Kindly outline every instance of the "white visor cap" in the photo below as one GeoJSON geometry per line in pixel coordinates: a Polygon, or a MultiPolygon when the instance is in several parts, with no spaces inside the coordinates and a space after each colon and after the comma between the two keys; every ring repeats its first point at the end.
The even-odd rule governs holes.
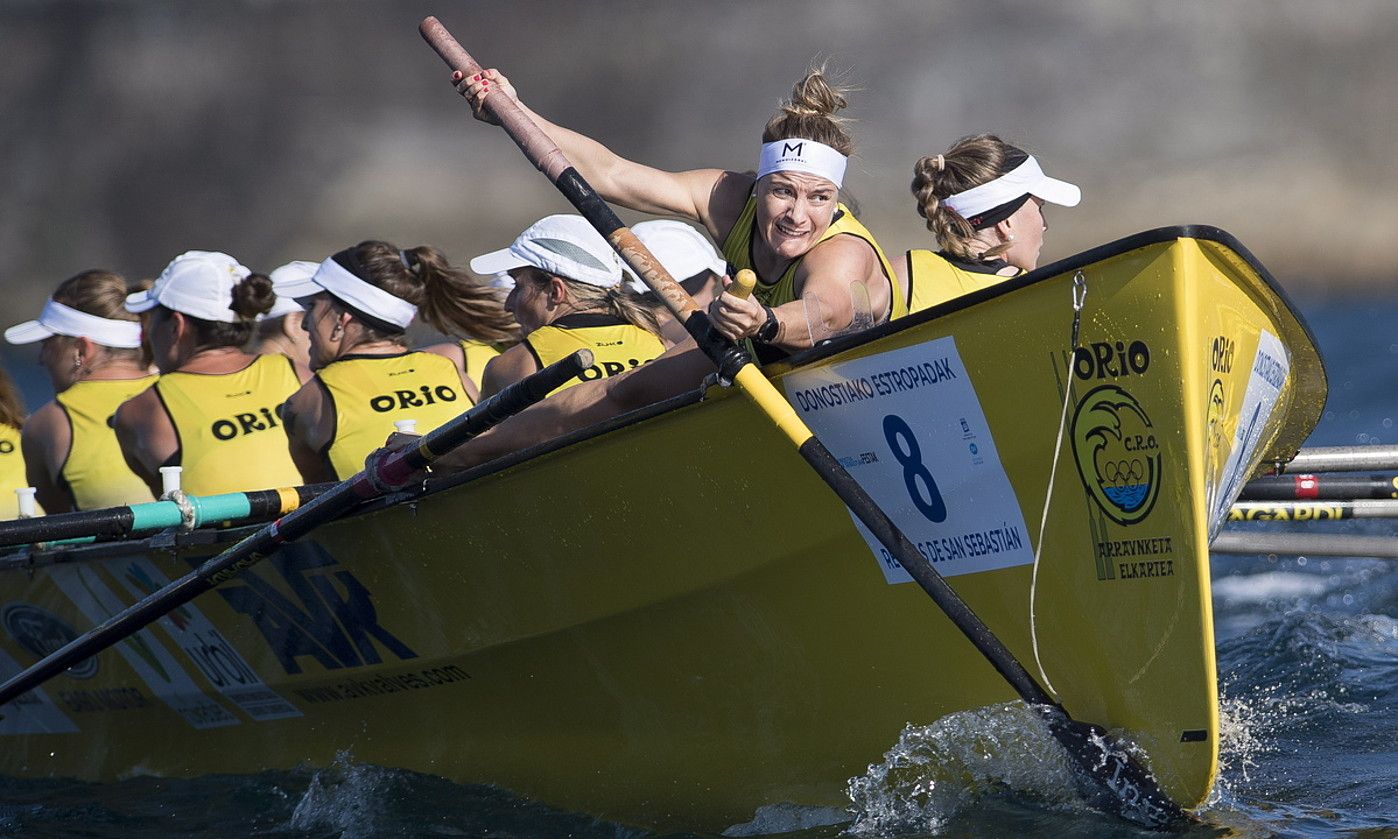
{"type": "Polygon", "coordinates": [[[315,274],[319,263],[300,260],[281,265],[269,274],[277,299],[269,313],[257,319],[281,317],[294,312],[301,312],[302,308],[296,299],[298,295],[294,290],[302,287],[315,274]]]}
{"type": "Polygon", "coordinates": [[[477,274],[488,275],[528,266],[565,278],[604,288],[617,286],[624,279],[621,260],[606,241],[581,215],[559,214],[543,218],[526,229],[508,248],[481,255],[471,260],[470,269],[477,274]]]}
{"type": "MultiPolygon", "coordinates": [[[[637,223],[631,229],[640,241],[646,246],[675,281],[680,282],[706,271],[722,276],[726,273],[727,264],[705,235],[689,225],[675,220],[654,220],[637,223]]],[[[639,293],[648,292],[648,287],[632,274],[631,287],[639,293]]]]}
{"type": "Polygon", "coordinates": [[[16,325],[5,330],[4,337],[8,343],[18,345],[40,341],[56,335],[87,338],[103,346],[128,349],[140,347],[141,324],[133,321],[105,318],[87,313],[50,299],[45,304],[38,319],[16,325]]]}
{"type": "Polygon", "coordinates": [[[161,305],[189,316],[209,321],[236,323],[241,319],[232,309],[233,287],[252,272],[232,257],[221,252],[189,251],[175,258],[162,272],[151,288],[128,296],[124,305],[128,311],[140,313],[161,305]]]}
{"type": "Polygon", "coordinates": [[[1078,186],[1045,175],[1034,155],[1029,155],[1020,165],[992,180],[942,200],[944,204],[967,220],[1028,194],[1057,205],[1068,207],[1077,206],[1082,195],[1078,186]]]}

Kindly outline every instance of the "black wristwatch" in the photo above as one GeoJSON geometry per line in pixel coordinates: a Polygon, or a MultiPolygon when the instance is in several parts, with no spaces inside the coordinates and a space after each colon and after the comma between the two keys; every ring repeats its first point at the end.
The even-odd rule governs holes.
{"type": "Polygon", "coordinates": [[[766,321],[757,331],[754,335],[754,339],[759,342],[764,344],[768,344],[775,339],[779,330],[779,323],[774,311],[771,307],[764,305],[763,307],[766,313],[766,321]]]}

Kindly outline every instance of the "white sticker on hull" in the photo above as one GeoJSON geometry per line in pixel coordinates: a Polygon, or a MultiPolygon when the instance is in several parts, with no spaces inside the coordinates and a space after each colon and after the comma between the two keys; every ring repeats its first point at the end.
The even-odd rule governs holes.
{"type": "MultiPolygon", "coordinates": [[[[208,696],[147,627],[114,646],[150,690],[197,730],[239,724],[239,719],[208,696]]],[[[127,606],[97,575],[94,568],[77,565],[56,565],[45,569],[51,579],[73,602],[89,621],[97,625],[124,610],[127,606]]]]}
{"type": "MultiPolygon", "coordinates": [[[[48,697],[40,686],[21,695],[5,705],[0,711],[0,736],[58,733],[76,733],[80,729],[48,697]]],[[[7,653],[0,649],[0,680],[7,680],[22,671],[21,665],[7,653]]]]}
{"type": "MultiPolygon", "coordinates": [[[[928,343],[789,375],[783,382],[789,400],[820,439],[943,576],[953,576],[1033,563],[1033,551],[1016,496],[1002,465],[982,409],[952,336],[928,343]]],[[[911,582],[911,577],[858,520],[854,519],[889,583],[911,582]]]]}
{"type": "Polygon", "coordinates": [[[1210,517],[1211,529],[1215,534],[1226,520],[1228,509],[1241,491],[1243,482],[1249,477],[1246,468],[1261,442],[1262,435],[1275,407],[1289,372],[1289,355],[1278,337],[1262,329],[1244,396],[1238,412],[1238,424],[1232,441],[1232,447],[1222,472],[1219,484],[1210,500],[1210,517]]]}
{"type": "MultiPolygon", "coordinates": [[[[157,623],[187,655],[212,686],[255,720],[269,720],[303,716],[297,708],[265,684],[231,644],[193,604],[189,603],[165,615],[157,623]]],[[[171,582],[148,559],[138,557],[110,560],[105,564],[107,571],[139,600],[171,582]]]]}

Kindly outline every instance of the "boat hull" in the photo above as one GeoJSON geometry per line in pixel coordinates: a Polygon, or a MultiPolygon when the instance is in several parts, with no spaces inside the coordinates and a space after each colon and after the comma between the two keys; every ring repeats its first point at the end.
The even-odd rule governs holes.
{"type": "MultiPolygon", "coordinates": [[[[715,389],[549,444],[332,524],[5,709],[0,773],[88,778],[236,772],[351,759],[495,785],[565,808],[655,828],[723,829],[771,802],[841,805],[845,783],[894,744],[905,725],[1016,698],[1001,678],[913,583],[871,546],[846,510],[744,396],[715,389]]],[[[1005,644],[1077,717],[1131,737],[1173,801],[1193,808],[1209,794],[1217,764],[1218,718],[1206,544],[1220,508],[1263,459],[1292,454],[1318,418],[1325,379],[1308,334],[1245,251],[1217,230],[1175,229],[1137,236],[771,370],[795,406],[1005,644]],[[1078,354],[1070,353],[1075,275],[1086,279],[1078,354]]],[[[206,557],[234,534],[34,552],[32,568],[1,571],[0,667],[13,671],[206,557]]]]}

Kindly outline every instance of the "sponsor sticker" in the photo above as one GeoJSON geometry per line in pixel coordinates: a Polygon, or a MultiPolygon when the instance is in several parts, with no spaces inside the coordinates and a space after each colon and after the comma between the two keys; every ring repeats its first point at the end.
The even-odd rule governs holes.
{"type": "MultiPolygon", "coordinates": [[[[1021,510],[1001,461],[975,390],[951,336],[931,342],[789,375],[782,381],[787,397],[828,448],[944,577],[1033,563],[1033,553],[1021,510]]],[[[851,513],[852,519],[874,555],[888,583],[911,582],[907,572],[851,513]]]]}
{"type": "MultiPolygon", "coordinates": [[[[165,615],[157,623],[186,654],[212,686],[256,721],[302,716],[297,708],[265,684],[233,646],[191,602],[165,615]]],[[[110,561],[106,568],[139,600],[171,582],[147,558],[138,557],[110,561]]]]}
{"type": "MultiPolygon", "coordinates": [[[[239,724],[240,720],[220,704],[207,696],[147,626],[114,646],[139,677],[155,695],[196,729],[211,728],[239,724]]],[[[97,625],[124,610],[127,605],[98,576],[95,568],[83,565],[57,565],[44,569],[52,580],[72,601],[88,620],[97,625]]]]}
{"type": "Polygon", "coordinates": [[[1072,421],[1071,442],[1080,478],[1090,498],[1109,519],[1121,525],[1134,525],[1149,515],[1159,494],[1162,474],[1162,458],[1156,431],[1147,413],[1135,397],[1119,385],[1107,384],[1092,389],[1079,401],[1072,421]]]}
{"type": "Polygon", "coordinates": [[[1210,512],[1210,533],[1214,535],[1227,519],[1229,506],[1240,492],[1247,475],[1248,467],[1262,441],[1262,434],[1279,398],[1290,369],[1289,355],[1277,336],[1262,329],[1238,415],[1238,424],[1233,436],[1231,449],[1217,483],[1208,488],[1213,491],[1208,500],[1210,512]]]}

